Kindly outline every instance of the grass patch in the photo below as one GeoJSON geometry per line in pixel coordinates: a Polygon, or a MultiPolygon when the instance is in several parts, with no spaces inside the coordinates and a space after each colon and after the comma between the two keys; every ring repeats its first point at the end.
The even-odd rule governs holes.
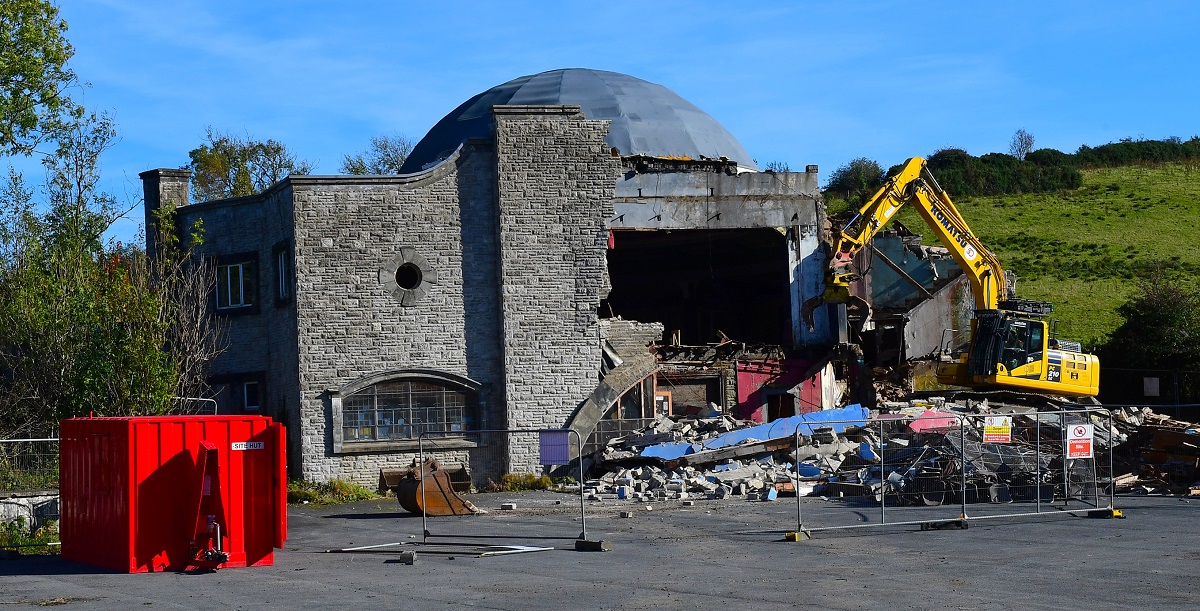
{"type": "Polygon", "coordinates": [[[335,479],[327,482],[314,482],[299,480],[288,481],[288,492],[287,496],[289,504],[304,504],[327,505],[346,504],[383,498],[380,494],[363,486],[340,479],[335,479]]]}
{"type": "Polygon", "coordinates": [[[22,555],[43,555],[58,554],[59,547],[47,544],[59,542],[59,535],[56,522],[52,520],[47,522],[39,529],[31,533],[24,517],[20,517],[15,520],[0,525],[0,549],[9,548],[17,549],[22,555]]]}
{"type": "Polygon", "coordinates": [[[490,479],[484,489],[488,492],[517,492],[522,491],[545,490],[554,487],[554,483],[549,476],[533,474],[503,474],[499,484],[490,479]]]}

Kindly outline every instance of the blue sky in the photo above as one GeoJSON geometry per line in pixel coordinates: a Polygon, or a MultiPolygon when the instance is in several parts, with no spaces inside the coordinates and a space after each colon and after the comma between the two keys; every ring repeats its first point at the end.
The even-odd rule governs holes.
{"type": "MultiPolygon", "coordinates": [[[[1035,135],[1035,148],[1075,149],[1128,137],[1154,139],[1199,134],[1200,66],[1200,3],[1187,1],[1126,2],[784,2],[397,2],[276,0],[59,0],[76,54],[70,65],[91,86],[81,94],[86,105],[114,115],[122,140],[104,159],[104,189],[133,204],[141,197],[139,171],[184,165],[209,126],[258,139],[278,139],[322,174],[337,174],[343,154],[364,151],[373,135],[400,134],[419,139],[435,122],[468,97],[512,78],[555,68],[584,67],[622,72],[668,87],[720,120],[759,162],[784,161],[795,171],[817,163],[822,179],[850,159],[866,155],[886,167],[949,146],[975,153],[1004,152],[1019,127],[1035,135]]],[[[111,232],[117,239],[133,240],[142,217],[140,206],[111,232]]],[[[35,163],[17,163],[33,181],[42,177],[35,163]]]]}

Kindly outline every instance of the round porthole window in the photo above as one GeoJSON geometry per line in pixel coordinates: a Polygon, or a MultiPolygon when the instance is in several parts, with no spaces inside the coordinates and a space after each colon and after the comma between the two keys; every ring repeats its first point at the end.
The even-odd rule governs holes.
{"type": "Polygon", "coordinates": [[[410,290],[414,290],[421,284],[422,278],[422,274],[420,268],[416,265],[412,263],[405,263],[398,268],[395,274],[395,279],[398,286],[403,289],[410,290]]]}
{"type": "Polygon", "coordinates": [[[413,306],[428,294],[437,280],[437,273],[427,260],[412,247],[403,247],[398,255],[392,257],[379,270],[379,280],[384,289],[400,302],[401,306],[413,306]]]}

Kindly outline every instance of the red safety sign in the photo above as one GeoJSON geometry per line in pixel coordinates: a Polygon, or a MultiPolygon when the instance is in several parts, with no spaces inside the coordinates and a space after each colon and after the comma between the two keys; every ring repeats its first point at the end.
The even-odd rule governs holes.
{"type": "Polygon", "coordinates": [[[1067,435],[1067,459],[1085,459],[1093,457],[1093,440],[1094,428],[1092,424],[1074,424],[1068,426],[1067,435]]]}

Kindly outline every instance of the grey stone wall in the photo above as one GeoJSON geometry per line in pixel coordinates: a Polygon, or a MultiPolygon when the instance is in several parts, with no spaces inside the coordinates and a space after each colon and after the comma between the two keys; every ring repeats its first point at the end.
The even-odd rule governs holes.
{"type": "MultiPolygon", "coordinates": [[[[272,417],[287,426],[289,441],[289,468],[294,475],[299,469],[300,430],[295,299],[277,304],[277,263],[274,254],[275,245],[284,241],[290,250],[292,242],[292,193],[286,181],[260,195],[185,206],[179,209],[179,226],[188,227],[198,219],[203,219],[205,243],[198,249],[203,255],[215,257],[236,254],[253,254],[255,259],[255,312],[220,316],[227,327],[228,349],[214,361],[209,374],[217,379],[236,380],[249,375],[260,376],[263,384],[260,390],[261,413],[272,417]]],[[[240,397],[228,392],[219,397],[223,411],[240,404],[240,397]]]]}
{"type": "Polygon", "coordinates": [[[601,334],[623,359],[628,358],[645,358],[653,355],[648,346],[655,343],[661,343],[665,325],[657,322],[647,323],[631,320],[618,319],[604,319],[599,321],[601,334]]]}
{"type": "MultiPolygon", "coordinates": [[[[614,187],[621,166],[604,141],[609,122],[587,120],[576,106],[498,106],[494,108],[499,213],[501,310],[503,315],[504,387],[508,408],[507,428],[560,428],[597,386],[601,349],[597,309],[609,286],[605,259],[607,239],[604,221],[611,216],[614,187]]],[[[536,447],[511,447],[508,467],[514,472],[532,471],[537,462],[536,447]]]]}
{"type": "Polygon", "coordinates": [[[304,478],[318,480],[341,478],[373,484],[381,467],[409,465],[416,454],[415,447],[409,450],[335,454],[332,403],[328,389],[338,389],[364,376],[393,370],[434,369],[479,381],[482,424],[492,426],[504,404],[494,391],[501,381],[495,263],[494,160],[487,148],[470,146],[427,173],[403,177],[293,177],[297,286],[299,378],[304,478]],[[380,271],[404,249],[414,249],[437,274],[417,302],[405,307],[381,282],[380,271]]]}

